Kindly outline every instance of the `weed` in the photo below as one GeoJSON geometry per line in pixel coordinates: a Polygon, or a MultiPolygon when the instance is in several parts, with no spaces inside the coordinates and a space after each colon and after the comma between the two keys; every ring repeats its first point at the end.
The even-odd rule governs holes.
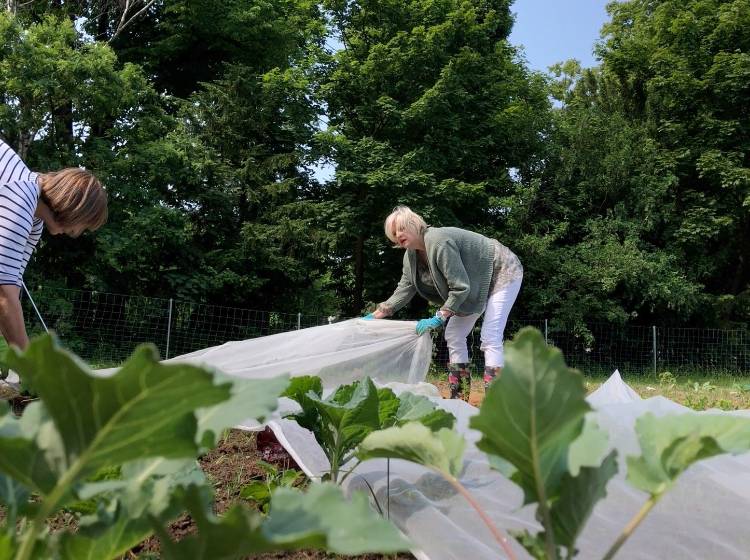
{"type": "Polygon", "coordinates": [[[279,469],[275,465],[262,461],[257,461],[256,466],[260,468],[263,472],[263,480],[255,480],[244,486],[240,492],[239,496],[255,504],[266,515],[270,506],[272,493],[278,488],[295,486],[297,482],[305,479],[305,475],[301,472],[295,469],[279,469]]]}

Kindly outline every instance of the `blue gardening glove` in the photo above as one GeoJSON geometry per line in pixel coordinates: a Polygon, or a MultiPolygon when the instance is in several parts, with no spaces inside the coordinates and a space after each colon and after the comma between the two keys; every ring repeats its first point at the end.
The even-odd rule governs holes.
{"type": "Polygon", "coordinates": [[[437,315],[431,318],[423,319],[418,321],[416,327],[416,334],[421,335],[425,332],[429,330],[437,330],[443,327],[445,322],[441,316],[437,315]]]}
{"type": "Polygon", "coordinates": [[[361,318],[364,320],[371,320],[375,319],[374,314],[372,313],[370,313],[361,318]]]}

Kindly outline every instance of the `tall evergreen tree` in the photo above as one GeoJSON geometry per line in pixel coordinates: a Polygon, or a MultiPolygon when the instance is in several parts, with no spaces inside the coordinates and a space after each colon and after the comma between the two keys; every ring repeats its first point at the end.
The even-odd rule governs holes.
{"type": "Polygon", "coordinates": [[[656,144],[660,160],[670,166],[675,179],[669,193],[672,214],[660,240],[666,251],[682,261],[686,277],[706,287],[699,318],[712,322],[750,319],[750,110],[750,0],[632,0],[609,5],[612,20],[604,29],[604,39],[600,51],[605,68],[617,80],[627,109],[633,118],[643,122],[649,137],[656,144]]]}
{"type": "Polygon", "coordinates": [[[355,2],[332,0],[325,2],[341,46],[323,69],[321,92],[329,113],[328,129],[318,138],[324,151],[336,164],[336,178],[325,187],[324,215],[339,237],[330,263],[343,292],[349,294],[348,312],[358,313],[366,300],[380,301],[393,287],[400,272],[400,254],[387,251],[381,222],[395,204],[410,204],[434,224],[464,226],[477,230],[495,231],[507,209],[514,182],[511,169],[524,176],[532,166],[542,137],[548,103],[541,79],[528,73],[507,40],[512,24],[509,1],[423,0],[363,0],[355,2]]]}

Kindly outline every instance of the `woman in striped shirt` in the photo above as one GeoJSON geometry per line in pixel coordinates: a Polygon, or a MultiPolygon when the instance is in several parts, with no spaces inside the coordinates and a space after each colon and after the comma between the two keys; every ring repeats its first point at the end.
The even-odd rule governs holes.
{"type": "Polygon", "coordinates": [[[23,274],[30,257],[40,238],[44,226],[52,235],[63,234],[76,237],[87,230],[96,230],[107,221],[107,196],[98,179],[88,171],[78,168],[70,168],[55,172],[37,174],[31,171],[10,146],[0,140],[0,332],[9,344],[25,349],[28,342],[20,300],[20,292],[23,274]]]}

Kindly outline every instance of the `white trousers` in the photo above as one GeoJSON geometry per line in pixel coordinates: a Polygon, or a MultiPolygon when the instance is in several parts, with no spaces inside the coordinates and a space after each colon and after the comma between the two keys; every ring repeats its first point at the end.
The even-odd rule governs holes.
{"type": "MultiPolygon", "coordinates": [[[[503,335],[511,309],[520,290],[522,280],[516,280],[489,296],[486,308],[481,333],[481,349],[485,355],[485,365],[489,367],[502,367],[504,363],[503,335]]],[[[451,363],[466,363],[470,362],[467,344],[467,338],[481,314],[472,314],[467,316],[460,317],[455,315],[449,318],[444,335],[449,351],[449,359],[451,363]]]]}

